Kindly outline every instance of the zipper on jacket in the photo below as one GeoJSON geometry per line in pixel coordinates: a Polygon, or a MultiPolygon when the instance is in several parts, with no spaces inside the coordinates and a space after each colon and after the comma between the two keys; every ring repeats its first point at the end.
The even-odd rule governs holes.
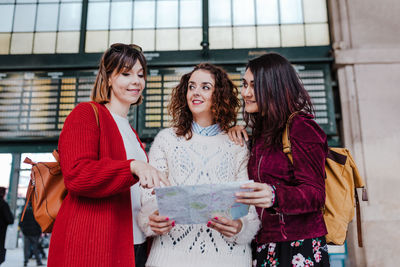
{"type": "MultiPolygon", "coordinates": [[[[258,180],[261,184],[262,183],[260,177],[260,166],[262,161],[263,155],[261,155],[258,166],[258,170],[257,172],[258,176],[258,180]]],[[[261,227],[262,225],[263,215],[265,208],[262,208],[261,215],[261,227]]]]}

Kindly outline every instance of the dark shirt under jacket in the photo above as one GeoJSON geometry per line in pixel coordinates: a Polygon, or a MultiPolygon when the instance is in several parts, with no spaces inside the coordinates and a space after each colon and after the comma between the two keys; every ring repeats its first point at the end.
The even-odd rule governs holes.
{"type": "Polygon", "coordinates": [[[262,226],[256,238],[257,243],[291,241],[323,236],[327,233],[321,210],[325,202],[325,161],[328,148],[326,135],[313,119],[312,115],[301,113],[293,118],[289,134],[292,149],[293,165],[282,150],[282,145],[271,147],[266,147],[261,138],[255,141],[248,165],[249,178],[255,181],[269,184],[276,187],[276,203],[273,208],[266,209],[256,208],[262,222],[262,226]]]}

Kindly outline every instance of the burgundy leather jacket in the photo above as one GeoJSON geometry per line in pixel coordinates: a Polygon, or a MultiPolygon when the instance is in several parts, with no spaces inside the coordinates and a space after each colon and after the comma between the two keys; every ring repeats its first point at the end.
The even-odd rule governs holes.
{"type": "Polygon", "coordinates": [[[257,182],[266,183],[276,188],[275,192],[276,196],[273,208],[264,209],[256,208],[262,222],[262,226],[256,238],[257,243],[291,241],[324,236],[327,232],[322,213],[322,209],[325,202],[325,161],[328,149],[326,135],[314,120],[312,116],[301,113],[292,119],[289,135],[292,150],[293,164],[283,152],[281,145],[266,147],[261,137],[254,142],[248,165],[249,178],[257,182]]]}

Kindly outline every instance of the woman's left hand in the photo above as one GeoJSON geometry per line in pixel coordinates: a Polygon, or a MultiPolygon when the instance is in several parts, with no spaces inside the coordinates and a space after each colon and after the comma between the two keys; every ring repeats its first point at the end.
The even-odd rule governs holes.
{"type": "Polygon", "coordinates": [[[242,224],[241,220],[232,220],[222,217],[214,217],[213,219],[208,222],[207,226],[219,232],[227,237],[231,237],[239,233],[240,232],[242,228],[242,224]]]}
{"type": "Polygon", "coordinates": [[[236,199],[237,197],[236,202],[251,205],[262,208],[268,208],[272,206],[273,204],[273,190],[271,186],[265,183],[259,183],[255,182],[253,183],[249,183],[241,186],[242,189],[251,189],[254,191],[246,192],[239,192],[235,193],[236,199]]]}

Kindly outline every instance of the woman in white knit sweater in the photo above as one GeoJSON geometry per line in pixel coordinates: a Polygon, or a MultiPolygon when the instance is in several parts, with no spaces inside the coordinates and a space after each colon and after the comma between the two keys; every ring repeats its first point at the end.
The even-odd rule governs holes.
{"type": "MultiPolygon", "coordinates": [[[[247,168],[248,150],[231,142],[226,133],[229,128],[236,123],[236,117],[240,104],[237,97],[238,91],[224,70],[211,64],[204,63],[196,66],[191,73],[183,75],[178,86],[173,90],[169,110],[172,117],[172,128],[162,130],[156,137],[150,151],[149,162],[159,170],[166,173],[172,185],[183,185],[214,184],[240,180],[248,180],[247,168]]],[[[236,220],[220,217],[211,218],[206,225],[199,224],[191,225],[175,224],[174,219],[159,215],[155,196],[145,189],[142,193],[142,208],[138,217],[139,226],[147,236],[155,236],[146,266],[153,267],[205,266],[209,267],[238,266],[242,267],[251,266],[251,253],[250,242],[258,231],[260,222],[253,206],[250,207],[248,215],[236,220]]]]}

